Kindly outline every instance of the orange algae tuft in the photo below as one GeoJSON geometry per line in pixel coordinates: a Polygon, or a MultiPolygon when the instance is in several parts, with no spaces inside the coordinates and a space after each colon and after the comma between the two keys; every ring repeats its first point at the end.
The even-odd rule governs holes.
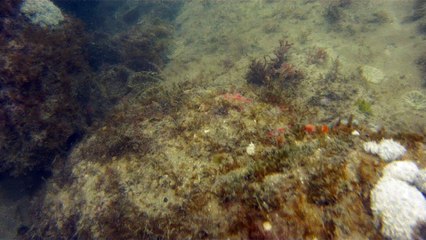
{"type": "Polygon", "coordinates": [[[316,128],[315,125],[310,124],[306,124],[304,127],[304,131],[307,133],[310,133],[311,134],[316,132],[316,128]]]}
{"type": "Polygon", "coordinates": [[[233,101],[241,103],[251,103],[252,101],[252,99],[247,98],[242,95],[239,93],[229,94],[231,93],[227,93],[223,95],[222,95],[225,100],[229,101],[233,101]]]}
{"type": "Polygon", "coordinates": [[[329,129],[328,125],[325,125],[325,124],[321,126],[321,132],[325,134],[328,134],[329,133],[329,129]]]}

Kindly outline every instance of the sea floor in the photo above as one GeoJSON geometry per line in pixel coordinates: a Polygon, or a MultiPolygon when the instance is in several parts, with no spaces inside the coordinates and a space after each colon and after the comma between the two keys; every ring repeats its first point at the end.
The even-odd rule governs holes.
{"type": "Polygon", "coordinates": [[[425,127],[426,102],[424,81],[416,62],[426,50],[425,37],[418,33],[416,23],[405,20],[412,14],[414,1],[372,1],[366,0],[356,1],[334,13],[329,9],[329,5],[339,1],[253,1],[211,2],[207,1],[193,2],[186,4],[177,20],[177,31],[174,50],[170,57],[171,61],[164,71],[167,81],[183,81],[188,79],[202,81],[208,85],[245,87],[247,67],[252,59],[270,55],[280,39],[293,43],[288,60],[304,72],[305,76],[302,89],[297,98],[321,112],[318,116],[324,118],[340,115],[355,114],[357,118],[373,125],[390,127],[397,131],[402,130],[423,131],[425,127]],[[335,68],[338,63],[338,78],[332,81],[327,81],[328,74],[335,68]],[[371,111],[359,111],[357,100],[368,103],[371,111]],[[323,51],[322,59],[318,61],[313,59],[319,51],[323,51]],[[323,100],[319,107],[311,100],[318,99],[323,100]],[[330,94],[340,96],[333,99],[325,97],[330,94]],[[340,16],[333,18],[333,13],[340,16]]]}

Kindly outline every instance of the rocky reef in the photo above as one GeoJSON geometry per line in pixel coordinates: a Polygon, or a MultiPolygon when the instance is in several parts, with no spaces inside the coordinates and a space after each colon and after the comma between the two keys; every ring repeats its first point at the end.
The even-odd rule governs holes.
{"type": "MultiPolygon", "coordinates": [[[[363,142],[392,137],[408,148],[404,156],[419,162],[424,161],[424,155],[420,153],[422,137],[415,135],[393,135],[382,132],[374,132],[351,120],[331,122],[327,125],[317,125],[308,123],[310,112],[285,93],[297,89],[280,86],[272,90],[277,93],[273,99],[264,97],[265,87],[237,88],[230,92],[222,87],[199,88],[200,82],[188,81],[182,83],[153,85],[134,99],[119,103],[114,112],[76,147],[65,164],[56,169],[58,173],[48,183],[34,209],[35,225],[23,238],[30,239],[48,238],[67,239],[74,237],[81,239],[183,239],[187,238],[208,239],[236,238],[241,239],[275,239],[278,235],[294,239],[336,239],[361,237],[379,239],[383,237],[375,222],[370,206],[370,195],[385,163],[375,156],[363,151],[363,142]]],[[[251,64],[247,72],[252,73],[253,69],[251,64]]]]}

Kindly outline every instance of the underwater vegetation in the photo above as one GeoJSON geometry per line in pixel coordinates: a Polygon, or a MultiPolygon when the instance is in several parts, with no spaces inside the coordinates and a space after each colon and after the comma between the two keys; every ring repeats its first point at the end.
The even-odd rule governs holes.
{"type": "Polygon", "coordinates": [[[363,6],[365,7],[366,2],[359,1],[345,0],[334,0],[329,2],[324,9],[323,13],[323,17],[325,21],[329,26],[330,30],[343,33],[349,36],[353,36],[357,33],[362,32],[371,31],[375,29],[381,25],[392,22],[392,19],[388,11],[375,11],[369,12],[365,11],[361,13],[354,14],[353,9],[363,6]],[[356,15],[358,17],[353,17],[356,15]]]}
{"type": "Polygon", "coordinates": [[[252,61],[249,67],[249,70],[246,75],[246,79],[248,83],[258,85],[271,85],[276,82],[277,82],[284,87],[295,84],[303,78],[303,73],[295,68],[296,67],[288,62],[288,52],[291,48],[292,44],[287,41],[282,40],[279,42],[279,46],[275,49],[273,58],[268,59],[265,56],[263,60],[256,59],[252,61]]]}
{"type": "Polygon", "coordinates": [[[359,111],[366,115],[368,115],[372,114],[373,111],[372,110],[371,103],[364,99],[358,99],[355,104],[357,105],[359,111]]]}
{"type": "Polygon", "coordinates": [[[424,0],[416,0],[413,6],[413,13],[410,17],[409,20],[417,22],[419,32],[425,34],[426,32],[426,1],[424,0]]]}
{"type": "Polygon", "coordinates": [[[120,44],[120,62],[130,69],[136,72],[146,71],[157,72],[163,67],[166,61],[165,52],[169,43],[167,37],[169,37],[173,31],[170,25],[165,22],[158,19],[148,24],[142,25],[138,25],[130,29],[121,35],[117,36],[116,44],[120,44]]]}
{"type": "Polygon", "coordinates": [[[23,0],[5,0],[0,3],[0,16],[2,17],[1,21],[0,19],[2,27],[3,30],[3,25],[6,18],[7,17],[11,16],[17,13],[17,7],[21,2],[23,0]]]}
{"type": "Polygon", "coordinates": [[[289,98],[289,95],[295,94],[294,90],[296,89],[304,77],[303,72],[297,69],[297,67],[289,62],[288,57],[289,51],[292,45],[292,44],[287,41],[281,40],[278,47],[273,51],[273,57],[266,56],[262,59],[256,59],[252,60],[247,72],[245,76],[247,83],[252,84],[255,86],[259,86],[261,90],[261,99],[266,102],[278,104],[282,102],[285,96],[289,98]]]}
{"type": "Polygon", "coordinates": [[[327,51],[323,48],[318,47],[314,48],[313,48],[308,55],[307,59],[307,63],[309,64],[313,64],[320,65],[326,63],[329,58],[327,51]]]}
{"type": "Polygon", "coordinates": [[[425,53],[417,59],[417,62],[416,62],[422,74],[422,76],[424,81],[423,82],[423,86],[426,87],[426,53],[425,53]]]}
{"type": "Polygon", "coordinates": [[[336,1],[331,1],[325,9],[323,15],[327,23],[336,28],[337,29],[341,30],[344,26],[346,20],[348,16],[347,9],[351,7],[353,1],[349,0],[338,0],[336,1]]]}

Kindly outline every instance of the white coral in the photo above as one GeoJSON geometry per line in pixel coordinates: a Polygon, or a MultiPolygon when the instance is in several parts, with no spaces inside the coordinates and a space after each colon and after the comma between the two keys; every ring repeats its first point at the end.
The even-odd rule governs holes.
{"type": "Polygon", "coordinates": [[[32,23],[38,25],[42,27],[55,27],[59,25],[64,19],[61,10],[49,0],[24,0],[21,6],[21,12],[28,18],[29,18],[32,23]]]}

